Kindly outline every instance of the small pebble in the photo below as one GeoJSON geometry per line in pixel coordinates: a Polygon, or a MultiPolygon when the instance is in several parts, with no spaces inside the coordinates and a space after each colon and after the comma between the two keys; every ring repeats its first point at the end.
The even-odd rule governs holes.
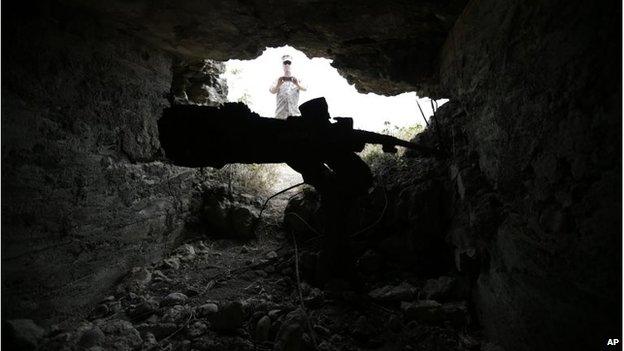
{"type": "Polygon", "coordinates": [[[198,315],[202,317],[209,316],[218,312],[219,310],[218,306],[216,304],[212,303],[207,303],[203,305],[202,305],[197,308],[197,311],[198,315]]]}
{"type": "Polygon", "coordinates": [[[165,297],[161,303],[161,306],[169,306],[174,305],[181,304],[188,300],[188,297],[184,294],[177,292],[173,292],[175,293],[171,293],[165,297]]]}

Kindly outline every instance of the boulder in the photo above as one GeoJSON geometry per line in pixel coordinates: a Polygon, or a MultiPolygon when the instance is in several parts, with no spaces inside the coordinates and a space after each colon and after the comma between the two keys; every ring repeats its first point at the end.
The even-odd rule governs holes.
{"type": "Polygon", "coordinates": [[[284,212],[284,225],[287,231],[293,231],[298,238],[307,239],[318,235],[317,232],[323,232],[323,223],[320,210],[321,206],[320,198],[317,192],[312,189],[306,188],[303,192],[295,196],[289,200],[284,212]]]}
{"type": "Polygon", "coordinates": [[[175,293],[171,293],[164,298],[161,302],[161,306],[168,306],[177,305],[185,303],[188,299],[188,298],[185,294],[177,292],[173,292],[175,293]]]}
{"type": "Polygon", "coordinates": [[[152,279],[152,275],[150,271],[145,267],[134,267],[125,279],[124,286],[128,292],[138,292],[142,290],[152,279]]]}
{"type": "Polygon", "coordinates": [[[89,323],[80,326],[77,330],[77,335],[78,337],[77,346],[81,348],[87,349],[96,346],[100,345],[105,339],[105,335],[99,327],[89,323]]]}
{"type": "Polygon", "coordinates": [[[197,311],[198,316],[203,317],[209,317],[215,314],[219,311],[218,305],[214,303],[207,303],[197,307],[196,313],[197,311]]]}
{"type": "Polygon", "coordinates": [[[268,339],[271,326],[271,319],[269,316],[265,315],[259,320],[256,326],[255,333],[255,337],[256,341],[261,342],[265,341],[268,339]]]}
{"type": "Polygon", "coordinates": [[[191,312],[188,306],[177,305],[167,308],[161,320],[166,323],[171,323],[180,324],[186,322],[191,312]]]}
{"type": "Polygon", "coordinates": [[[154,334],[150,332],[146,332],[143,338],[143,342],[142,349],[145,350],[154,349],[157,347],[158,343],[156,338],[154,334]]]}
{"type": "Polygon", "coordinates": [[[126,345],[130,350],[139,347],[143,342],[139,333],[130,322],[119,319],[115,319],[104,321],[98,324],[105,336],[105,343],[110,346],[115,345],[115,348],[120,349],[126,349],[120,345],[126,345]]]}
{"type": "Polygon", "coordinates": [[[255,233],[252,232],[255,223],[258,219],[258,215],[257,215],[255,210],[248,206],[231,206],[229,210],[228,217],[230,225],[232,230],[232,234],[235,238],[244,239],[250,239],[255,237],[255,233]]]}
{"type": "Polygon", "coordinates": [[[148,318],[153,314],[157,312],[159,306],[158,302],[154,299],[150,299],[135,305],[131,305],[126,312],[133,322],[144,320],[148,318]]]}
{"type": "Polygon", "coordinates": [[[446,276],[442,276],[437,279],[429,279],[425,284],[422,292],[424,297],[429,300],[444,301],[452,298],[457,282],[455,278],[446,276]]]}
{"type": "Polygon", "coordinates": [[[193,245],[187,244],[185,244],[177,248],[175,252],[179,256],[181,260],[185,261],[189,261],[194,259],[196,255],[196,251],[193,245]]]}
{"type": "Polygon", "coordinates": [[[238,201],[235,199],[229,198],[220,192],[212,192],[205,195],[201,220],[208,229],[216,235],[236,239],[251,239],[255,237],[255,233],[253,233],[254,226],[258,219],[259,212],[254,203],[250,204],[240,202],[245,200],[238,201]]]}
{"type": "Polygon", "coordinates": [[[402,282],[402,283],[396,286],[385,286],[374,290],[369,292],[369,296],[375,300],[389,302],[411,301],[417,297],[419,292],[419,289],[406,282],[402,282]]]}

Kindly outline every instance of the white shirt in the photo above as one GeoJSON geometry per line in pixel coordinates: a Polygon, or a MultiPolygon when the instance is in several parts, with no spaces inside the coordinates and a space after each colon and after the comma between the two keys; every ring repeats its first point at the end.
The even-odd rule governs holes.
{"type": "Polygon", "coordinates": [[[296,84],[290,81],[285,81],[279,88],[276,94],[276,107],[275,118],[281,119],[285,119],[289,116],[300,116],[301,114],[298,107],[299,95],[299,89],[296,84]]]}

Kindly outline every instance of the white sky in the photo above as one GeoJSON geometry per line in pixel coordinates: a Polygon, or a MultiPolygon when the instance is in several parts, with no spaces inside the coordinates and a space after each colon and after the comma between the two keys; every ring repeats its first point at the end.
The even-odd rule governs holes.
{"type": "MultiPolygon", "coordinates": [[[[273,117],[275,113],[275,95],[269,92],[269,88],[276,79],[283,75],[281,56],[288,53],[292,58],[291,75],[299,78],[308,90],[300,92],[299,104],[318,97],[326,97],[331,117],[353,117],[355,128],[373,131],[382,131],[385,120],[396,126],[411,126],[417,124],[424,124],[416,103],[416,94],[412,92],[390,97],[373,94],[359,94],[330,64],[331,60],[323,58],[308,58],[304,53],[288,46],[277,48],[267,48],[258,58],[249,61],[233,60],[226,61],[226,71],[223,75],[227,82],[229,91],[227,100],[237,102],[245,93],[248,97],[248,104],[251,110],[264,117],[273,117]]],[[[419,103],[428,119],[432,113],[429,98],[420,98],[419,103]]],[[[438,107],[449,100],[438,100],[438,107]]]]}

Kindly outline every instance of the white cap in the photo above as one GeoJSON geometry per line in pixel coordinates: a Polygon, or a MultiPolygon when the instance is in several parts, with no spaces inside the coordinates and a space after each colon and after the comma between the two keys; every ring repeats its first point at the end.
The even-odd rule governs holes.
{"type": "Polygon", "coordinates": [[[292,59],[291,56],[286,54],[287,55],[283,55],[282,58],[282,62],[287,61],[291,61],[292,63],[292,59]]]}

